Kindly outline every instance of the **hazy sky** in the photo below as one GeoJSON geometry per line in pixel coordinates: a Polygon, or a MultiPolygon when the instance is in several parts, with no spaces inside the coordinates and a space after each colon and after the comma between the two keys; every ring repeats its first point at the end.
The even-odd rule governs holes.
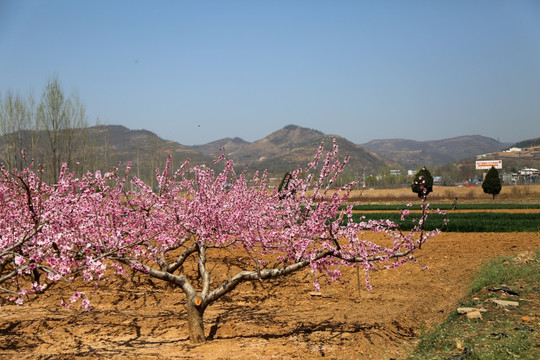
{"type": "Polygon", "coordinates": [[[540,1],[455,0],[449,1],[299,1],[67,1],[0,0],[0,91],[32,92],[39,97],[48,79],[57,74],[67,94],[77,91],[86,107],[89,123],[120,124],[132,129],[149,129],[164,138],[188,145],[201,144],[227,137],[238,136],[248,141],[255,141],[291,123],[342,136],[358,144],[381,138],[404,138],[418,140],[431,140],[478,134],[509,142],[540,137],[540,1]]]}

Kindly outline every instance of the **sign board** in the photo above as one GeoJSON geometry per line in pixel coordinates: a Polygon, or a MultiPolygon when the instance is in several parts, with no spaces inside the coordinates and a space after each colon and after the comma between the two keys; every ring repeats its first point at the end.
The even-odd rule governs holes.
{"type": "Polygon", "coordinates": [[[496,169],[502,169],[502,160],[485,160],[483,161],[476,161],[476,170],[489,170],[493,165],[495,168],[496,169]]]}

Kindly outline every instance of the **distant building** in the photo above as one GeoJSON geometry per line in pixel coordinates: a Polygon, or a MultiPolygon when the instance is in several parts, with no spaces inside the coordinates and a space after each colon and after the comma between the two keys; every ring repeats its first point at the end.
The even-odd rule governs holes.
{"type": "Polygon", "coordinates": [[[523,168],[517,172],[517,176],[515,179],[515,183],[517,184],[530,182],[533,183],[537,182],[540,177],[539,174],[540,173],[538,169],[532,168],[523,168]]]}
{"type": "Polygon", "coordinates": [[[525,168],[518,171],[518,174],[524,176],[538,176],[540,172],[539,171],[538,169],[530,168],[525,168]]]}

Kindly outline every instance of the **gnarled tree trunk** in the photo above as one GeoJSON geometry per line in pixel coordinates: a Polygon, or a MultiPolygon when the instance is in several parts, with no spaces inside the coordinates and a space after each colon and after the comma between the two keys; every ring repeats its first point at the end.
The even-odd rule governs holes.
{"type": "Polygon", "coordinates": [[[192,343],[200,343],[205,342],[204,326],[203,317],[204,311],[206,307],[202,305],[202,301],[200,297],[196,296],[188,298],[186,306],[188,324],[189,338],[192,343]]]}

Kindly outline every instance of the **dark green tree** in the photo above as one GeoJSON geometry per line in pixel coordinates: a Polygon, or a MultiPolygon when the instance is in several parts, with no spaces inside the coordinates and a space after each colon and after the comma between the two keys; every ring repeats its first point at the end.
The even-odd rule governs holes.
{"type": "Polygon", "coordinates": [[[433,191],[433,178],[427,168],[424,167],[418,171],[415,176],[413,182],[411,186],[412,191],[417,194],[419,198],[426,197],[429,193],[433,191]]]}
{"type": "Polygon", "coordinates": [[[498,171],[492,166],[489,170],[484,179],[482,186],[484,193],[490,194],[494,197],[499,194],[502,188],[502,184],[499,175],[498,171]]]}

